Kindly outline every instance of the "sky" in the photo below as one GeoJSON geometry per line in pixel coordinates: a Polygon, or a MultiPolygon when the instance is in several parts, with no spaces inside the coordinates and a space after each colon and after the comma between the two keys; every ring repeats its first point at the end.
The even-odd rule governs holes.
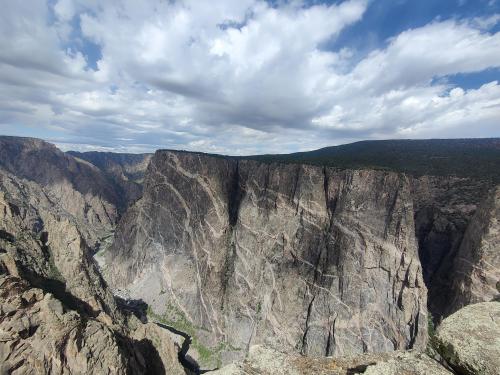
{"type": "Polygon", "coordinates": [[[0,0],[0,134],[39,137],[55,143],[64,150],[99,150],[125,152],[148,152],[160,148],[180,149],[237,155],[293,152],[370,139],[500,137],[500,0],[347,0],[343,1],[259,0],[106,0],[38,0],[22,1],[0,0]]]}

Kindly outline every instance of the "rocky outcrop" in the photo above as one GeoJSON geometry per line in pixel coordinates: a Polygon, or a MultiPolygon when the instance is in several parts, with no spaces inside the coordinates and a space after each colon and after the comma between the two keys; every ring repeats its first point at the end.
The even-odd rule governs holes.
{"type": "MultiPolygon", "coordinates": [[[[102,238],[109,234],[114,228],[120,213],[120,206],[124,211],[126,204],[121,196],[117,194],[113,185],[98,168],[87,162],[76,159],[60,151],[53,145],[37,139],[12,137],[0,137],[0,169],[25,181],[37,184],[42,190],[41,196],[48,200],[61,212],[67,213],[77,221],[77,225],[88,245],[94,249],[98,248],[102,238]]],[[[27,199],[38,199],[39,195],[29,194],[27,199]]]]}
{"type": "Polygon", "coordinates": [[[436,337],[437,348],[442,356],[457,373],[468,375],[478,374],[491,375],[498,374],[500,367],[500,302],[487,302],[467,306],[445,319],[438,329],[436,337]]]}
{"type": "Polygon", "coordinates": [[[222,353],[222,363],[241,356],[255,343],[311,355],[340,355],[348,353],[380,352],[424,346],[427,337],[426,289],[423,283],[415,236],[410,181],[403,175],[388,172],[364,170],[343,170],[300,165],[267,164],[181,152],[158,151],[152,159],[146,177],[143,198],[126,213],[119,225],[114,243],[108,254],[109,278],[114,287],[127,288],[133,298],[142,298],[149,303],[154,313],[170,323],[190,327],[204,349],[211,348],[211,353],[222,353]]]}
{"type": "Polygon", "coordinates": [[[33,285],[43,288],[46,280],[52,280],[48,284],[52,293],[69,293],[84,303],[89,313],[100,311],[113,315],[116,308],[112,294],[104,286],[104,282],[97,270],[92,259],[92,253],[79,229],[80,221],[51,200],[38,184],[18,178],[6,172],[0,172],[0,218],[2,235],[0,239],[3,243],[2,250],[13,258],[19,271],[14,273],[29,281],[33,285]]]}
{"type": "Polygon", "coordinates": [[[92,252],[79,228],[83,223],[83,228],[95,228],[92,224],[83,221],[84,217],[71,215],[58,201],[53,201],[45,188],[32,181],[17,177],[0,169],[0,373],[48,374],[52,373],[67,374],[125,374],[162,373],[183,374],[184,370],[177,361],[177,351],[171,341],[154,325],[144,325],[133,317],[125,315],[118,309],[113,296],[98,271],[92,258],[92,252]]]}
{"type": "Polygon", "coordinates": [[[231,364],[209,374],[214,375],[247,375],[251,374],[268,375],[351,375],[355,374],[384,375],[448,375],[453,373],[425,354],[412,351],[406,352],[397,352],[377,354],[368,354],[335,358],[303,357],[295,354],[287,354],[260,346],[255,346],[250,349],[248,356],[243,362],[231,364]]]}
{"type": "MultiPolygon", "coordinates": [[[[30,286],[27,282],[12,276],[0,275],[0,297],[2,301],[0,312],[0,373],[46,374],[135,374],[154,373],[183,374],[182,368],[176,365],[175,352],[167,352],[170,356],[167,361],[163,361],[160,354],[149,338],[136,339],[125,336],[122,332],[99,320],[89,318],[83,314],[68,308],[51,294],[30,286]],[[164,363],[169,364],[167,373],[164,363]]],[[[166,341],[163,346],[168,346],[166,341]]]]}
{"type": "Polygon", "coordinates": [[[119,196],[125,197],[124,201],[125,207],[120,207],[125,209],[140,198],[142,195],[142,186],[146,169],[152,155],[150,154],[132,154],[105,152],[78,152],[70,151],[68,154],[78,159],[91,163],[102,171],[114,185],[114,189],[119,196]]]}

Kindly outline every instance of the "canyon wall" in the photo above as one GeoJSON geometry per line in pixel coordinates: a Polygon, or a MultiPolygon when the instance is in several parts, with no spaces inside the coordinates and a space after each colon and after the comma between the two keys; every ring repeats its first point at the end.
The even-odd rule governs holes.
{"type": "MultiPolygon", "coordinates": [[[[424,280],[429,291],[428,300],[428,307],[436,323],[464,305],[455,305],[453,294],[455,280],[461,269],[456,269],[455,262],[466,233],[478,208],[487,198],[494,185],[486,180],[480,180],[450,176],[422,176],[411,178],[412,192],[415,214],[415,230],[418,241],[420,259],[422,264],[424,280]]],[[[469,251],[474,252],[475,250],[469,247],[469,251]]],[[[469,231],[475,232],[475,228],[469,231]]]]}
{"type": "Polygon", "coordinates": [[[204,347],[222,355],[222,363],[243,355],[252,344],[261,344],[311,355],[339,355],[347,353],[376,352],[425,346],[427,334],[426,290],[423,280],[415,235],[410,181],[402,174],[367,170],[340,170],[302,165],[266,164],[248,160],[239,160],[181,152],[158,151],[149,165],[142,198],[126,213],[120,223],[108,256],[107,276],[114,288],[127,289],[132,298],[142,298],[149,304],[155,317],[174,325],[189,326],[204,347]]]}
{"type": "Polygon", "coordinates": [[[478,208],[470,222],[465,233],[464,238],[454,259],[452,265],[453,280],[451,286],[451,296],[446,315],[453,313],[463,307],[468,305],[491,300],[498,297],[500,293],[500,185],[489,192],[478,208]]]}
{"type": "Polygon", "coordinates": [[[105,178],[90,166],[84,167],[43,142],[29,139],[10,139],[7,145],[2,142],[0,171],[0,373],[57,374],[96,373],[133,374],[155,373],[184,374],[184,370],[178,362],[176,349],[168,334],[154,324],[144,324],[132,315],[126,314],[119,309],[111,292],[102,278],[92,257],[94,252],[88,242],[98,240],[101,233],[114,227],[111,219],[101,211],[108,209],[106,198],[90,188],[91,180],[85,182],[80,179],[89,176],[79,172],[80,168],[91,171],[97,182],[105,182],[105,178]],[[41,162],[35,161],[39,151],[41,162]],[[90,186],[85,193],[83,186],[90,186]],[[5,158],[6,148],[10,154],[5,158]],[[17,173],[13,174],[7,168],[17,173]]]}

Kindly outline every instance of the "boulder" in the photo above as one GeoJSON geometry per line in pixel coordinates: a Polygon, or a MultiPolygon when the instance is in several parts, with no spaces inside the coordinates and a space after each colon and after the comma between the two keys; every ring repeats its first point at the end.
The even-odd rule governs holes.
{"type": "Polygon", "coordinates": [[[485,302],[467,306],[445,319],[440,326],[436,334],[437,350],[455,371],[461,374],[471,374],[494,375],[499,374],[500,368],[500,302],[485,302]]]}

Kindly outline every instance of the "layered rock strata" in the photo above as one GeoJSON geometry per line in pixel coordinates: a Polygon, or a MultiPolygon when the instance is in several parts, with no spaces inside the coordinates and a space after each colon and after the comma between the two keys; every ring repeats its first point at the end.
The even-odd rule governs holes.
{"type": "Polygon", "coordinates": [[[339,170],[311,166],[268,164],[179,152],[158,151],[148,167],[143,196],[123,217],[108,255],[109,277],[114,287],[127,288],[133,298],[144,298],[157,316],[170,323],[188,325],[202,345],[222,355],[222,363],[243,355],[251,345],[264,343],[270,346],[311,355],[340,355],[348,353],[379,352],[425,346],[427,328],[426,291],[422,278],[415,236],[410,182],[405,176],[394,173],[364,170],[339,170]]]}
{"type": "Polygon", "coordinates": [[[363,374],[370,375],[411,375],[482,374],[489,375],[498,374],[500,351],[500,302],[487,302],[467,306],[445,319],[425,352],[411,351],[360,355],[335,358],[314,358],[285,353],[261,346],[253,346],[244,360],[224,367],[212,373],[216,375],[248,375],[252,374],[269,375],[291,374],[296,375],[320,374],[339,375],[363,374]]]}
{"type": "MultiPolygon", "coordinates": [[[[0,169],[0,373],[47,374],[135,374],[154,373],[183,374],[184,370],[177,361],[177,351],[168,336],[158,326],[150,324],[144,325],[132,316],[125,315],[118,309],[112,294],[98,272],[92,258],[92,252],[79,228],[84,217],[74,216],[58,202],[52,200],[45,188],[34,182],[15,176],[0,169]]],[[[93,228],[92,223],[84,222],[84,228],[93,228]]]]}
{"type": "Polygon", "coordinates": [[[112,183],[115,191],[117,195],[123,198],[120,203],[120,210],[123,211],[142,196],[142,185],[146,169],[152,155],[150,154],[131,154],[104,152],[76,152],[70,151],[68,154],[80,160],[86,161],[99,168],[112,183]]]}

